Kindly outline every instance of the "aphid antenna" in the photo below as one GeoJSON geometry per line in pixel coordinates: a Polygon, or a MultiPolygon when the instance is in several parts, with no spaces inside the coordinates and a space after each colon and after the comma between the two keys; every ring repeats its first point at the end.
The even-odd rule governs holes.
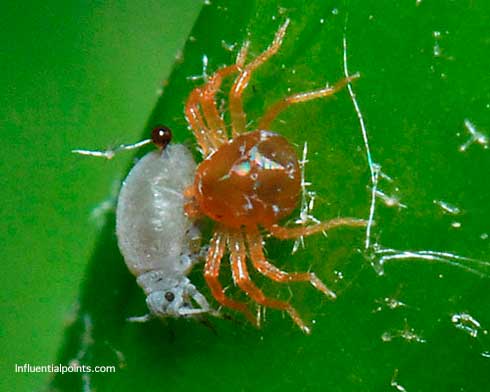
{"type": "Polygon", "coordinates": [[[122,144],[115,148],[102,151],[95,150],[75,149],[71,151],[73,153],[88,156],[99,157],[104,158],[109,160],[113,158],[118,152],[133,150],[138,149],[144,146],[152,143],[152,139],[146,139],[133,144],[122,144]]]}

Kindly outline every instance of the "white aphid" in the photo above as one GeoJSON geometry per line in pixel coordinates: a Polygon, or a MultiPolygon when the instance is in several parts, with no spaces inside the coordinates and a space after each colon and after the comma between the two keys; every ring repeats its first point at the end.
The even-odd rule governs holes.
{"type": "Polygon", "coordinates": [[[164,149],[151,152],[144,156],[132,169],[123,184],[118,199],[116,217],[116,231],[120,250],[130,271],[137,277],[137,282],[147,295],[146,302],[150,311],[149,315],[131,318],[132,321],[145,321],[153,316],[162,317],[178,317],[213,312],[205,298],[190,281],[187,276],[193,266],[200,258],[200,244],[195,241],[200,239],[200,231],[184,214],[184,189],[192,183],[196,165],[190,152],[184,145],[170,144],[164,149]]]}

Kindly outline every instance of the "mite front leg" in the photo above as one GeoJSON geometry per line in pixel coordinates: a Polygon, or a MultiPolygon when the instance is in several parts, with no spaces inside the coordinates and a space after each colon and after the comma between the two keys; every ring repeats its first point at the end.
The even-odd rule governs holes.
{"type": "Polygon", "coordinates": [[[214,233],[208,254],[204,270],[204,276],[214,298],[222,305],[236,310],[242,312],[252,324],[257,325],[257,321],[249,309],[244,303],[232,300],[226,297],[222,286],[219,280],[219,276],[221,261],[225,250],[227,238],[226,233],[219,230],[214,233]]]}
{"type": "Polygon", "coordinates": [[[253,72],[255,70],[264,63],[278,51],[284,38],[289,21],[289,18],[279,29],[276,33],[273,41],[267,49],[242,69],[240,73],[235,80],[229,95],[229,102],[232,125],[232,137],[234,138],[239,134],[244,132],[246,128],[246,116],[243,109],[243,100],[242,95],[249,82],[253,72]]]}
{"type": "Polygon", "coordinates": [[[183,193],[185,201],[184,204],[184,211],[187,217],[194,221],[204,216],[203,215],[195,198],[195,193],[194,184],[185,189],[183,193]]]}
{"type": "Polygon", "coordinates": [[[309,334],[311,331],[309,327],[304,323],[295,309],[287,302],[268,298],[263,293],[251,280],[246,265],[246,251],[245,244],[242,237],[242,233],[238,232],[234,232],[230,234],[229,246],[230,252],[230,259],[232,268],[233,278],[237,285],[253,299],[257,303],[264,306],[286,311],[303,332],[309,334]]]}
{"type": "Polygon", "coordinates": [[[247,234],[247,239],[251,261],[256,269],[265,276],[275,281],[283,283],[288,282],[310,282],[310,284],[330,298],[335,299],[336,297],[335,293],[326,287],[326,285],[313,273],[300,273],[296,272],[290,273],[281,270],[267,261],[264,255],[262,247],[262,238],[257,229],[252,232],[247,234]]]}
{"type": "Polygon", "coordinates": [[[200,88],[196,88],[190,94],[185,107],[185,115],[188,123],[191,128],[204,156],[207,156],[213,150],[217,149],[217,144],[214,140],[210,139],[210,132],[200,112],[199,105],[202,93],[200,88]]]}
{"type": "Polygon", "coordinates": [[[274,225],[268,226],[267,229],[274,237],[281,239],[293,239],[326,231],[342,226],[357,227],[365,227],[369,221],[353,218],[337,218],[314,225],[303,227],[295,227],[291,228],[274,225]]]}
{"type": "Polygon", "coordinates": [[[320,98],[324,98],[335,94],[350,82],[360,77],[360,74],[355,74],[337,82],[334,86],[312,91],[292,95],[282,99],[274,104],[268,109],[259,122],[258,129],[263,130],[269,130],[270,125],[275,118],[285,109],[293,104],[304,102],[320,98]]]}
{"type": "Polygon", "coordinates": [[[224,67],[215,72],[209,79],[207,83],[202,88],[202,92],[200,96],[200,104],[205,118],[215,144],[219,146],[226,142],[228,138],[224,121],[216,105],[216,95],[220,88],[224,77],[228,76],[238,71],[238,67],[235,63],[234,65],[224,67]]]}

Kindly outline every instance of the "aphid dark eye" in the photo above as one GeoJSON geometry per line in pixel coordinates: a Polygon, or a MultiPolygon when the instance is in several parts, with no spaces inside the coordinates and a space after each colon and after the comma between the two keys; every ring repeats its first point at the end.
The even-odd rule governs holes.
{"type": "Polygon", "coordinates": [[[164,296],[165,296],[165,298],[168,302],[172,302],[175,298],[175,295],[171,292],[166,292],[164,296]]]}
{"type": "Polygon", "coordinates": [[[163,149],[164,148],[168,145],[172,138],[172,134],[171,129],[163,125],[157,125],[152,131],[151,139],[156,146],[163,149]]]}

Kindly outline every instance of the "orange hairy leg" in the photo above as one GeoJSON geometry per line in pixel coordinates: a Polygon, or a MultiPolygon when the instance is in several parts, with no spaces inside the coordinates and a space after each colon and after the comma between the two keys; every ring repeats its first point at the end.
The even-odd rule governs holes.
{"type": "Polygon", "coordinates": [[[234,231],[230,232],[229,239],[230,260],[231,262],[233,278],[237,285],[253,299],[257,303],[264,306],[286,311],[303,332],[310,333],[310,329],[303,321],[295,309],[287,302],[268,298],[264,294],[251,280],[247,269],[246,260],[246,249],[242,234],[238,229],[234,231]]]}
{"type": "Polygon", "coordinates": [[[250,258],[254,266],[260,273],[274,281],[283,283],[288,282],[309,282],[317,289],[334,300],[336,297],[335,293],[326,287],[326,286],[313,272],[301,273],[296,272],[290,273],[281,270],[269,262],[268,262],[263,253],[262,238],[258,230],[256,229],[247,233],[247,240],[250,254],[250,258]]]}
{"type": "Polygon", "coordinates": [[[194,197],[195,193],[194,190],[194,186],[191,185],[185,189],[183,193],[185,202],[184,203],[184,209],[185,213],[190,219],[195,220],[203,218],[203,214],[199,206],[194,197]]]}
{"type": "Polygon", "coordinates": [[[255,70],[261,65],[278,52],[284,38],[289,21],[289,18],[279,29],[276,33],[273,41],[268,48],[252,61],[241,69],[239,74],[235,80],[229,94],[229,104],[232,123],[232,137],[234,138],[239,134],[245,132],[246,126],[246,116],[243,109],[243,100],[242,95],[249,82],[253,72],[255,70]]]}
{"type": "Polygon", "coordinates": [[[210,135],[213,138],[215,146],[219,147],[228,140],[225,123],[217,107],[215,99],[216,95],[220,88],[224,77],[236,72],[237,72],[238,68],[236,64],[235,65],[227,66],[222,68],[212,75],[206,84],[201,88],[199,96],[199,102],[200,104],[209,129],[210,135]]]}
{"type": "Polygon", "coordinates": [[[293,239],[318,233],[342,226],[359,227],[365,227],[369,221],[353,218],[337,218],[313,225],[304,227],[294,227],[290,228],[277,225],[272,225],[266,228],[274,237],[281,239],[293,239]]]}
{"type": "Polygon", "coordinates": [[[199,103],[201,92],[201,88],[197,88],[192,91],[187,100],[185,108],[185,112],[186,118],[201,149],[204,155],[208,155],[212,149],[216,147],[210,139],[209,136],[210,131],[206,125],[199,109],[199,103]]]}
{"type": "Polygon", "coordinates": [[[284,110],[291,105],[316,99],[332,96],[352,81],[359,78],[360,74],[354,74],[354,75],[344,78],[337,82],[334,86],[312,91],[302,93],[298,93],[282,99],[277,102],[270,107],[259,121],[258,129],[270,129],[270,125],[275,118],[284,110]]]}
{"type": "Polygon", "coordinates": [[[186,103],[185,112],[188,122],[205,156],[217,149],[228,140],[225,124],[217,108],[215,100],[215,94],[219,91],[223,78],[237,71],[239,66],[235,65],[223,67],[211,76],[209,80],[204,86],[195,88],[191,93],[186,103]],[[204,117],[202,116],[200,108],[203,111],[204,117]]]}
{"type": "Polygon", "coordinates": [[[223,78],[228,76],[238,71],[243,66],[248,48],[248,43],[246,43],[237,55],[236,63],[234,65],[226,66],[216,71],[202,87],[198,87],[193,90],[189,96],[186,103],[185,110],[186,117],[189,124],[204,155],[207,156],[228,140],[225,124],[220,114],[216,104],[215,97],[221,86],[223,78]],[[201,108],[203,113],[201,115],[201,108]]]}
{"type": "Polygon", "coordinates": [[[212,294],[217,301],[224,306],[234,309],[243,313],[252,324],[257,325],[257,320],[251,312],[247,305],[241,302],[229,299],[225,295],[224,290],[219,280],[219,276],[221,261],[225,251],[227,239],[227,235],[224,231],[216,230],[211,241],[211,242],[204,269],[204,276],[208,286],[210,289],[212,294]]]}

